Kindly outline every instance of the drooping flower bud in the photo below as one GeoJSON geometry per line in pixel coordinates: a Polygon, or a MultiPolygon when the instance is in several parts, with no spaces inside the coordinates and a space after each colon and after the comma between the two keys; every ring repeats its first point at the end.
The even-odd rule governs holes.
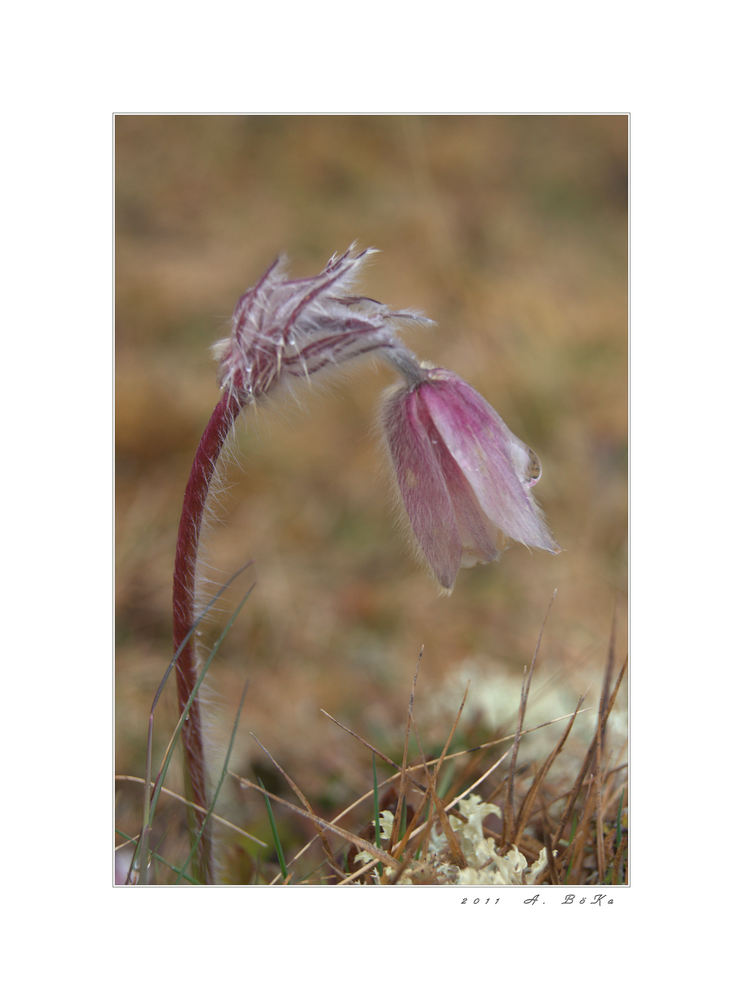
{"type": "Polygon", "coordinates": [[[540,479],[541,469],[536,455],[510,431],[502,419],[474,389],[449,370],[421,367],[419,379],[392,390],[385,398],[382,411],[382,423],[400,494],[422,553],[438,581],[448,591],[453,585],[459,568],[497,559],[510,539],[556,553],[560,551],[550,533],[531,494],[531,487],[540,479]]]}

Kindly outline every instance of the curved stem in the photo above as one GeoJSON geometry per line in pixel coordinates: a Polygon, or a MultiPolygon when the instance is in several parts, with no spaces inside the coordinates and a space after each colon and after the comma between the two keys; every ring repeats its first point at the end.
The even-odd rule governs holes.
{"type": "MultiPolygon", "coordinates": [[[[176,652],[196,621],[195,595],[196,569],[200,534],[211,482],[222,447],[244,403],[239,393],[225,392],[216,406],[203,434],[195,455],[184,496],[176,550],[173,589],[173,639],[176,652]]],[[[182,730],[188,798],[201,810],[208,810],[207,779],[200,701],[196,696],[182,730]]],[[[193,636],[184,647],[178,659],[176,670],[179,713],[183,711],[197,679],[197,658],[193,636]]],[[[208,884],[214,877],[210,827],[204,830],[199,847],[198,874],[208,884]]]]}

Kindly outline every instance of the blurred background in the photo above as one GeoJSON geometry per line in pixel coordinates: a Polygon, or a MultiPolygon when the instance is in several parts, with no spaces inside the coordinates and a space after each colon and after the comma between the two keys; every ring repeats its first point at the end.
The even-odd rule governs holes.
{"type": "MultiPolygon", "coordinates": [[[[415,707],[422,739],[440,747],[469,679],[468,711],[485,733],[513,726],[524,664],[529,662],[554,589],[558,590],[544,632],[531,708],[535,722],[572,709],[579,693],[597,702],[614,617],[619,659],[626,653],[627,521],[627,118],[618,116],[413,117],[196,117],[118,116],[115,125],[116,277],[116,773],[143,776],[148,708],[171,655],[171,577],[180,504],[196,446],[219,395],[210,344],[228,334],[233,305],[281,250],[289,255],[292,276],[314,274],[352,242],[381,249],[365,271],[358,290],[397,308],[420,308],[438,325],[401,331],[418,356],[454,370],[476,388],[541,459],[544,474],[534,493],[563,552],[557,556],[513,546],[498,563],[461,571],[453,594],[446,598],[414,557],[396,518],[390,474],[374,427],[380,395],[396,376],[380,365],[356,365],[330,390],[303,392],[297,400],[243,415],[204,552],[207,577],[218,585],[249,558],[253,568],[223,598],[208,631],[215,635],[250,582],[257,585],[210,670],[211,737],[218,758],[226,745],[244,680],[251,681],[231,766],[275,782],[275,772],[249,735],[253,730],[322,811],[341,806],[371,786],[370,754],[322,716],[322,708],[399,759],[412,679],[423,644],[415,707]]],[[[222,811],[261,834],[261,806],[231,784],[222,811]]],[[[133,833],[139,820],[140,789],[119,784],[117,825],[133,833]]],[[[162,748],[175,722],[175,698],[170,684],[156,718],[156,746],[162,748]]]]}

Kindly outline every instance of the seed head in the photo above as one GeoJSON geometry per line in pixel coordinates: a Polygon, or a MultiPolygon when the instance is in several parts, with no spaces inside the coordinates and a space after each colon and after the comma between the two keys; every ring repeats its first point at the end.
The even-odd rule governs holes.
{"type": "Polygon", "coordinates": [[[231,336],[215,345],[214,353],[219,363],[219,379],[221,388],[238,393],[246,402],[263,396],[285,377],[310,377],[321,370],[375,351],[383,351],[392,363],[404,370],[410,353],[396,336],[395,324],[401,321],[432,322],[416,311],[395,311],[373,299],[348,294],[365,260],[376,251],[368,249],[356,254],[350,249],[339,257],[333,256],[319,275],[301,279],[288,279],[286,259],[281,256],[270,266],[261,279],[240,298],[234,311],[231,336]]]}

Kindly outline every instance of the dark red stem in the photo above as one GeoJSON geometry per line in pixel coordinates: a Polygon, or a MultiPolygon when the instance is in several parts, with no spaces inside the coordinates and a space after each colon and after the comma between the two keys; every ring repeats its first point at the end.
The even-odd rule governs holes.
{"type": "MultiPolygon", "coordinates": [[[[196,568],[200,534],[211,482],[223,444],[244,404],[238,393],[226,392],[219,401],[206,427],[196,452],[185,492],[179,528],[175,560],[173,594],[173,622],[174,650],[178,649],[196,621],[195,595],[196,568]]],[[[188,787],[187,792],[194,804],[202,809],[208,809],[208,790],[200,704],[197,694],[182,729],[188,787]]],[[[197,659],[192,636],[179,655],[176,670],[179,712],[183,712],[197,679],[197,659]]],[[[206,827],[199,848],[199,873],[205,882],[212,882],[214,874],[210,830],[206,827]]],[[[200,824],[205,814],[196,812],[196,821],[200,824]]]]}

